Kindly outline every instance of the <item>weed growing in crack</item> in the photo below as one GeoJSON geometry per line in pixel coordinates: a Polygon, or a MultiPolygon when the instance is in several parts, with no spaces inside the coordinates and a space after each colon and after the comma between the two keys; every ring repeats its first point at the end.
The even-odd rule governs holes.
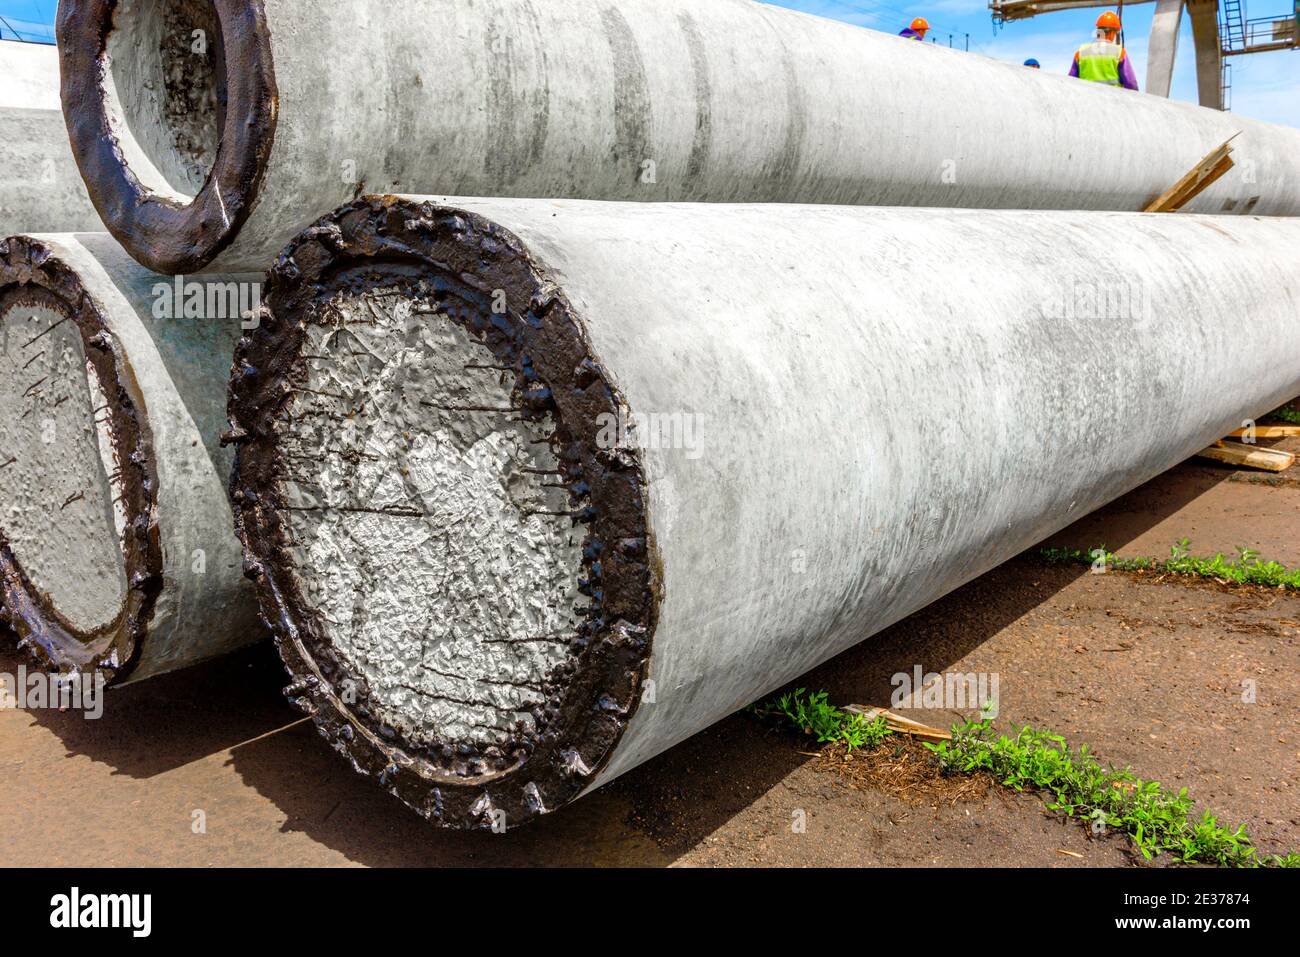
{"type": "Polygon", "coordinates": [[[1259,553],[1247,548],[1240,549],[1237,558],[1230,559],[1220,553],[1209,558],[1190,555],[1188,538],[1184,538],[1171,548],[1169,558],[1164,560],[1148,557],[1123,558],[1101,546],[1094,549],[1042,548],[1038,554],[1052,564],[1082,564],[1129,572],[1153,572],[1211,579],[1224,584],[1254,585],[1286,589],[1300,590],[1300,569],[1290,569],[1275,561],[1261,561],[1259,553]]]}
{"type": "Polygon", "coordinates": [[[1276,410],[1267,417],[1269,418],[1275,418],[1290,424],[1300,425],[1300,403],[1288,405],[1276,410]]]}
{"type": "Polygon", "coordinates": [[[874,750],[891,732],[882,716],[872,719],[828,704],[828,692],[822,691],[808,695],[802,687],[769,702],[752,705],[746,710],[758,717],[784,719],[806,735],[815,735],[819,744],[843,744],[850,755],[855,749],[874,750]]]}
{"type": "Polygon", "coordinates": [[[1156,781],[1145,781],[1128,770],[1101,766],[1084,745],[1071,752],[1062,736],[1025,727],[1013,737],[994,735],[990,721],[981,720],[954,727],[952,741],[926,745],[937,756],[944,773],[989,773],[1004,786],[1020,791],[1030,789],[1048,793],[1048,807],[1070,817],[1089,822],[1101,822],[1128,835],[1148,861],[1162,853],[1173,853],[1181,862],[1208,864],[1223,867],[1300,867],[1300,854],[1261,856],[1257,851],[1243,825],[1228,830],[1208,810],[1198,818],[1192,817],[1193,802],[1184,787],[1175,793],[1156,781]]]}
{"type": "MultiPolygon", "coordinates": [[[[1185,788],[1174,793],[1159,782],[1140,779],[1131,770],[1102,767],[1085,744],[1072,752],[1062,736],[1024,726],[1014,737],[996,735],[988,717],[954,726],[952,740],[924,746],[933,753],[941,774],[988,774],[1001,785],[1019,791],[1033,790],[1046,793],[1048,808],[1085,823],[1119,830],[1128,835],[1148,861],[1165,852],[1175,855],[1180,862],[1227,867],[1300,867],[1300,853],[1260,855],[1242,824],[1230,831],[1208,810],[1198,818],[1193,816],[1193,802],[1185,788]]],[[[758,717],[786,723],[824,744],[843,744],[849,753],[858,748],[874,750],[892,733],[882,716],[872,720],[830,704],[825,690],[809,694],[802,688],[769,701],[752,705],[745,711],[758,717]]]]}

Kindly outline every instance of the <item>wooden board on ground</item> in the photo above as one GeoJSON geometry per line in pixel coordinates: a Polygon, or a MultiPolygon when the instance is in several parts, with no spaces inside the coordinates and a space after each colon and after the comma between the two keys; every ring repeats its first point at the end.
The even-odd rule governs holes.
{"type": "MultiPolygon", "coordinates": [[[[1292,437],[1300,437],[1300,425],[1267,425],[1267,426],[1254,426],[1254,438],[1273,439],[1292,437]]],[[[1229,437],[1241,437],[1247,434],[1248,429],[1238,429],[1229,433],[1229,437]]]]}
{"type": "Polygon", "coordinates": [[[1221,441],[1199,453],[1198,457],[1204,458],[1235,466],[1253,468],[1274,472],[1280,472],[1292,467],[1296,456],[1292,453],[1269,449],[1262,449],[1241,443],[1221,441]]]}
{"type": "Polygon", "coordinates": [[[950,733],[931,727],[893,713],[885,709],[853,704],[847,706],[845,710],[872,720],[883,716],[887,727],[895,733],[904,734],[924,740],[933,741],[951,740],[952,736],[950,733]]]}

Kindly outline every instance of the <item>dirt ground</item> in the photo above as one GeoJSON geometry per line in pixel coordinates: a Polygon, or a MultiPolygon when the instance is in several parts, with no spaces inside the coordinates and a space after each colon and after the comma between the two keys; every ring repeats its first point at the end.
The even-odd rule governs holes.
{"type": "MultiPolygon", "coordinates": [[[[0,710],[0,865],[362,865],[850,865],[1120,866],[1141,864],[1120,835],[1100,836],[1044,810],[1040,798],[980,787],[952,801],[882,793],[831,767],[808,740],[737,714],[589,796],[533,825],[502,835],[445,833],[434,830],[343,764],[280,697],[283,673],[271,649],[261,648],[111,694],[101,720],[52,711],[0,710]]],[[[831,702],[889,705],[894,673],[913,671],[998,673],[1001,727],[1042,725],[1093,747],[1100,758],[1189,791],[1231,823],[1243,822],[1265,852],[1300,849],[1300,705],[1300,597],[1289,593],[1048,565],[1027,553],[803,677],[799,685],[830,691],[831,702]]],[[[1268,482],[1219,466],[1191,460],[1051,539],[1053,544],[1162,556],[1183,536],[1197,555],[1248,547],[1290,566],[1300,565],[1300,467],[1268,482]]],[[[908,714],[931,725],[946,726],[960,714],[919,709],[908,714]]],[[[0,651],[0,672],[14,673],[21,660],[10,646],[0,651]]],[[[1275,444],[1300,452],[1300,440],[1275,444]]]]}

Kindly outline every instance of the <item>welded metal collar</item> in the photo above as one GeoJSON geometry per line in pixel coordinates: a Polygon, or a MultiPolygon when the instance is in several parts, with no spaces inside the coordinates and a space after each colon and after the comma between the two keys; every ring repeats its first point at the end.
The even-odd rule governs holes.
{"type": "Polygon", "coordinates": [[[129,167],[110,124],[105,82],[107,38],[113,29],[118,0],[89,0],[59,5],[56,29],[61,65],[61,98],[74,154],[92,201],[110,232],[135,259],[154,271],[173,274],[195,271],[209,264],[237,235],[255,203],[270,158],[278,113],[278,96],[268,27],[262,0],[214,0],[225,59],[224,111],[219,117],[222,133],[215,161],[199,194],[187,205],[156,194],[144,187],[129,167]]]}
{"type": "Polygon", "coordinates": [[[153,451],[153,437],[143,414],[145,405],[133,372],[94,297],[88,293],[77,274],[42,241],[22,236],[0,240],[0,306],[10,302],[41,302],[66,315],[79,329],[86,355],[104,386],[107,403],[104,412],[118,453],[125,527],[121,542],[127,587],[121,610],[111,622],[90,631],[79,630],[62,615],[51,599],[35,587],[14,555],[0,526],[0,615],[19,637],[21,643],[41,665],[60,672],[101,673],[108,684],[126,682],[140,661],[140,652],[163,582],[163,554],[156,521],[158,484],[153,451]]]}
{"type": "Polygon", "coordinates": [[[340,208],[295,238],[270,270],[263,322],[237,348],[230,388],[230,431],[224,439],[239,447],[232,482],[236,530],[244,546],[246,574],[253,580],[281,656],[294,680],[285,691],[334,747],[417,812],[443,826],[470,829],[491,827],[498,811],[512,826],[572,801],[597,779],[639,707],[661,600],[662,575],[645,505],[643,464],[636,450],[603,451],[595,441],[599,416],[616,414],[622,401],[593,355],[568,300],[514,234],[476,214],[455,208],[385,197],[367,197],[340,208]],[[291,573],[285,505],[275,486],[282,467],[275,422],[306,374],[302,348],[307,325],[318,320],[340,285],[360,292],[423,277],[431,282],[447,316],[460,323],[496,355],[502,367],[516,371],[521,415],[548,414],[563,434],[556,441],[569,465],[564,482],[579,506],[574,519],[587,527],[582,572],[593,600],[539,719],[539,731],[516,743],[519,751],[496,764],[476,752],[407,745],[393,729],[380,725],[369,712],[363,678],[352,674],[324,637],[312,605],[303,597],[291,573]],[[500,289],[512,307],[505,317],[480,307],[486,291],[500,289]],[[528,401],[526,369],[536,372],[545,388],[528,401]],[[359,689],[352,704],[338,689],[347,685],[359,689]]]}

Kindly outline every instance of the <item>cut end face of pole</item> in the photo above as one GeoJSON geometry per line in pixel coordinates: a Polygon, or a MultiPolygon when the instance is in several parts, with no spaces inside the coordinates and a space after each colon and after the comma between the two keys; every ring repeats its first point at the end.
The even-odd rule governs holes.
{"type": "Polygon", "coordinates": [[[0,411],[0,447],[6,451],[0,470],[10,503],[0,518],[0,573],[6,621],[36,658],[59,672],[101,672],[109,682],[129,672],[162,581],[161,547],[151,531],[156,481],[140,396],[95,300],[85,292],[77,275],[37,240],[19,237],[0,241],[0,411]]]}
{"type": "Polygon", "coordinates": [[[1123,214],[628,203],[403,196],[353,201],[292,241],[272,271],[264,321],[240,343],[230,383],[229,438],[237,444],[234,514],[249,574],[293,679],[287,693],[355,767],[434,822],[457,828],[511,827],[593,790],[994,567],[1199,450],[1232,427],[1297,393],[1295,220],[1123,214]],[[1218,267],[1240,281],[1199,284],[1218,267]],[[1228,313],[1249,328],[1224,330],[1228,313]]]}
{"type": "Polygon", "coordinates": [[[512,235],[478,216],[442,207],[388,199],[358,201],[328,217],[289,246],[269,275],[269,320],[239,347],[231,389],[231,434],[239,444],[234,487],[235,514],[247,564],[293,680],[289,694],[340,752],[426,818],[458,829],[511,826],[569,802],[588,786],[609,758],[637,704],[659,600],[638,455],[597,441],[605,417],[619,414],[619,398],[595,362],[569,307],[512,235]]]}
{"type": "Polygon", "coordinates": [[[92,200],[110,232],[144,265],[161,273],[189,272],[205,266],[232,241],[249,214],[270,157],[275,130],[277,94],[263,7],[260,0],[93,0],[60,6],[57,23],[62,79],[61,95],[74,153],[92,200]]]}

